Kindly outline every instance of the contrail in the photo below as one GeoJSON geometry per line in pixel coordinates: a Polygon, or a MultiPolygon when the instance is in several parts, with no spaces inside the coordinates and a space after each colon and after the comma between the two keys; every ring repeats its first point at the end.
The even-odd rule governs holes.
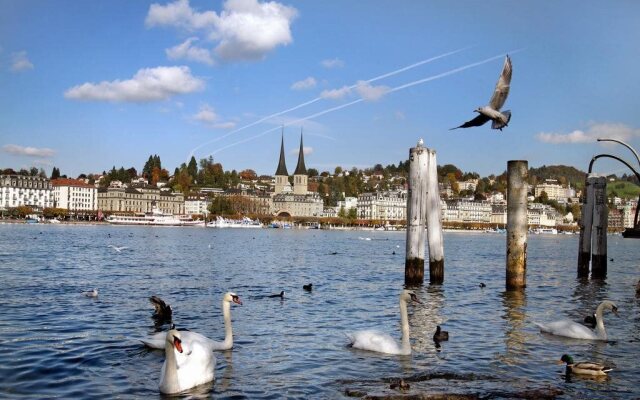
{"type": "MultiPolygon", "coordinates": [[[[290,108],[270,115],[231,131],[219,137],[206,142],[194,148],[190,153],[188,159],[192,157],[196,151],[205,146],[223,139],[233,134],[278,116],[291,112],[324,99],[321,97],[317,97],[313,99],[290,108]]],[[[426,59],[390,72],[378,76],[364,81],[364,82],[369,83],[377,81],[400,73],[417,67],[437,60],[466,50],[472,47],[469,46],[426,59]]],[[[359,84],[354,84],[348,87],[348,89],[355,89],[359,84]]]]}
{"type": "MultiPolygon", "coordinates": [[[[447,71],[436,75],[418,80],[389,89],[385,94],[395,92],[417,85],[435,80],[475,67],[479,66],[504,57],[508,54],[513,54],[522,51],[522,49],[518,49],[513,51],[494,56],[481,61],[470,64],[447,71]]],[[[361,98],[351,102],[327,109],[316,113],[293,121],[286,125],[292,125],[332,112],[345,108],[364,101],[365,100],[361,98]]],[[[215,154],[221,151],[266,135],[266,134],[283,128],[279,126],[267,130],[255,135],[214,150],[211,154],[215,154]]]]}

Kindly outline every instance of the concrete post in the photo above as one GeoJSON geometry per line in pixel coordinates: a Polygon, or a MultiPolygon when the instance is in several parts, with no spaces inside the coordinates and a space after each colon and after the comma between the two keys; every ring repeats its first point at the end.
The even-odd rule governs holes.
{"type": "Polygon", "coordinates": [[[607,272],[607,241],[608,219],[607,197],[606,192],[607,180],[605,176],[600,176],[595,181],[593,185],[594,199],[593,228],[593,244],[591,277],[597,279],[605,279],[607,272]]]}
{"type": "Polygon", "coordinates": [[[591,242],[593,218],[594,206],[594,185],[596,177],[590,174],[585,177],[585,186],[583,192],[582,207],[581,211],[579,244],[578,257],[578,277],[588,277],[589,273],[589,268],[591,256],[591,242]]]}
{"type": "Polygon", "coordinates": [[[430,284],[442,284],[444,277],[444,259],[443,238],[441,216],[441,207],[438,183],[436,151],[427,148],[427,177],[426,210],[427,232],[429,251],[430,284]]]}
{"type": "Polygon", "coordinates": [[[507,219],[507,245],[506,268],[506,286],[507,290],[512,290],[521,289],[526,287],[527,233],[528,228],[527,209],[527,196],[528,162],[520,160],[512,160],[508,162],[507,172],[508,176],[507,219]]]}
{"type": "Polygon", "coordinates": [[[417,146],[410,149],[409,164],[409,174],[407,204],[407,225],[406,248],[405,275],[405,286],[411,286],[422,285],[424,278],[425,234],[426,197],[427,187],[426,188],[427,166],[427,149],[422,146],[422,139],[420,139],[417,146]]]}

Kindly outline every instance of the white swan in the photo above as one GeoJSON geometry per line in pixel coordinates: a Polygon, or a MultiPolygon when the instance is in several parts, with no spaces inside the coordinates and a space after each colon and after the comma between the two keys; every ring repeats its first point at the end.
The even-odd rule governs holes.
{"type": "MultiPolygon", "coordinates": [[[[202,343],[206,343],[210,350],[227,350],[233,348],[233,335],[230,311],[231,303],[242,304],[239,296],[232,292],[228,292],[223,296],[222,303],[225,331],[225,337],[224,341],[220,342],[212,340],[198,333],[189,331],[181,331],[183,342],[190,342],[188,341],[196,340],[202,343]]],[[[165,332],[159,332],[145,339],[141,339],[141,340],[145,346],[156,349],[161,349],[165,347],[165,332]]]]}
{"type": "Polygon", "coordinates": [[[354,332],[347,335],[351,343],[352,347],[364,350],[396,355],[407,355],[411,354],[410,333],[407,311],[407,303],[411,301],[420,303],[414,292],[407,290],[403,290],[400,295],[400,310],[402,335],[401,344],[399,344],[389,335],[373,330],[366,330],[354,332]]]}
{"type": "Polygon", "coordinates": [[[617,306],[612,302],[608,300],[604,300],[597,308],[595,315],[596,323],[595,331],[594,331],[583,325],[569,320],[563,320],[551,322],[546,324],[534,323],[539,327],[541,331],[555,335],[578,339],[597,340],[607,340],[607,334],[604,326],[603,315],[604,310],[610,310],[617,315],[617,306]]]}
{"type": "Polygon", "coordinates": [[[159,387],[160,392],[166,394],[175,394],[214,380],[215,376],[214,374],[216,362],[214,354],[207,348],[206,344],[200,342],[196,340],[187,341],[180,336],[186,332],[180,332],[173,326],[165,335],[165,360],[162,366],[159,387]]]}

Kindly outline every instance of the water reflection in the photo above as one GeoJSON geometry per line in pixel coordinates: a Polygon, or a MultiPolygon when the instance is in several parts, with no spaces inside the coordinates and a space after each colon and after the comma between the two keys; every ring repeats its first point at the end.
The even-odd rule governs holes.
{"type": "Polygon", "coordinates": [[[499,359],[509,366],[516,366],[521,364],[524,357],[528,353],[525,344],[527,340],[526,335],[524,331],[526,315],[526,295],[525,290],[512,290],[502,292],[501,296],[504,313],[503,318],[506,322],[504,341],[505,345],[505,352],[499,359]]]}

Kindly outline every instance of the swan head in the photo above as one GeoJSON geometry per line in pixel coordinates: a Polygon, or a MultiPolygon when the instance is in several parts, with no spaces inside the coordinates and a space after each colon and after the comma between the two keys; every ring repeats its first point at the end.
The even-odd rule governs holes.
{"type": "Polygon", "coordinates": [[[180,332],[176,329],[175,325],[172,325],[170,330],[167,332],[166,341],[168,343],[176,349],[179,353],[183,353],[182,342],[180,332]]]}
{"type": "Polygon", "coordinates": [[[618,308],[614,302],[608,300],[604,300],[601,304],[600,307],[602,307],[604,311],[605,310],[611,310],[616,316],[620,316],[618,314],[618,308]]]}
{"type": "Polygon", "coordinates": [[[403,290],[400,296],[401,300],[407,303],[414,302],[421,304],[421,302],[413,291],[409,290],[403,290]]]}
{"type": "Polygon", "coordinates": [[[242,302],[239,296],[236,294],[232,292],[227,292],[223,298],[223,300],[224,302],[233,303],[237,304],[242,305],[242,302]]]}

